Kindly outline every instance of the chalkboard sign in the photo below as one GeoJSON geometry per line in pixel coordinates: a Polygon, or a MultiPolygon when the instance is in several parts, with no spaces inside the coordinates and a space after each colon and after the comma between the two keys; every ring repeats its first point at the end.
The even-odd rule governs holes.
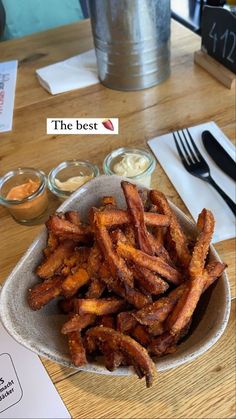
{"type": "Polygon", "coordinates": [[[202,50],[206,52],[229,69],[236,74],[236,15],[229,11],[225,9],[218,7],[205,6],[203,10],[202,19],[202,50]]]}

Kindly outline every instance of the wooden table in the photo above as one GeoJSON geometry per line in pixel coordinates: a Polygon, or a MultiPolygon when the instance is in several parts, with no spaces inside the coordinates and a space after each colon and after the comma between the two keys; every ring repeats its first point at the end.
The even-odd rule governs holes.
{"type": "MultiPolygon", "coordinates": [[[[101,167],[104,156],[113,149],[122,146],[145,146],[148,139],[167,132],[213,119],[232,141],[235,136],[235,117],[234,92],[225,88],[204,71],[193,64],[193,52],[200,47],[200,38],[177,23],[173,23],[172,32],[172,75],[166,82],[150,89],[131,93],[110,90],[98,84],[88,88],[54,96],[49,95],[39,84],[35,75],[35,69],[67,58],[87,50],[92,46],[89,21],[78,23],[16,40],[0,43],[0,60],[18,59],[21,64],[18,71],[13,132],[0,134],[0,176],[10,170],[19,166],[28,166],[40,168],[46,172],[63,160],[74,158],[91,160],[101,167]],[[120,134],[112,136],[88,136],[46,135],[46,117],[91,117],[120,117],[120,134]]],[[[234,415],[234,397],[235,391],[233,363],[235,359],[234,321],[235,317],[235,300],[232,301],[232,314],[226,331],[218,343],[204,355],[189,364],[161,374],[153,388],[146,389],[143,382],[136,378],[124,377],[118,378],[74,371],[46,360],[42,360],[55,385],[68,408],[73,418],[228,418],[234,415]]],[[[0,207],[0,255],[0,281],[3,282],[21,256],[41,229],[40,225],[29,227],[18,225],[9,215],[5,208],[0,207]]],[[[158,164],[153,185],[161,190],[184,211],[188,212],[176,191],[158,164]]],[[[229,265],[228,272],[230,279],[233,300],[235,295],[234,273],[234,246],[233,239],[219,243],[215,246],[223,260],[229,265]]],[[[55,199],[51,200],[51,211],[59,204],[55,199]]]]}

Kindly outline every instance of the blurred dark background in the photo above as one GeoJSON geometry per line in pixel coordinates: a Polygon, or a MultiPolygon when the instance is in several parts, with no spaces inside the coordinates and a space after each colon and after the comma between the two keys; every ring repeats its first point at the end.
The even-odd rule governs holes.
{"type": "Polygon", "coordinates": [[[0,0],[0,39],[1,37],[1,36],[3,33],[5,25],[5,9],[3,7],[2,1],[0,0]]]}
{"type": "Polygon", "coordinates": [[[204,5],[229,8],[231,5],[236,4],[236,1],[230,0],[232,1],[220,0],[171,0],[171,4],[172,16],[174,19],[178,21],[191,30],[200,35],[201,33],[201,18],[202,12],[204,5]]]}
{"type": "MultiPolygon", "coordinates": [[[[11,39],[35,32],[58,26],[85,18],[89,17],[88,12],[87,4],[86,0],[10,0],[0,0],[0,40],[11,39]],[[55,9],[55,2],[60,3],[60,8],[55,9]]],[[[236,7],[236,0],[171,0],[172,17],[179,22],[193,31],[200,35],[201,33],[201,18],[203,6],[208,5],[222,7],[232,7],[236,7]]]]}

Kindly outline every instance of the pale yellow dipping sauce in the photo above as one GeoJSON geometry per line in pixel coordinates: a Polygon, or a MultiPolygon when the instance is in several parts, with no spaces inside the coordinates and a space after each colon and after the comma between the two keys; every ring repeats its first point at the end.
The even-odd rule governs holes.
{"type": "Polygon", "coordinates": [[[58,189],[69,192],[73,192],[91,179],[92,179],[93,176],[75,176],[77,177],[72,177],[62,182],[55,178],[54,182],[58,189]]]}
{"type": "MultiPolygon", "coordinates": [[[[116,174],[120,176],[130,177],[134,177],[138,175],[140,175],[144,172],[145,172],[149,165],[149,161],[146,157],[136,153],[125,153],[123,157],[118,163],[114,164],[113,168],[113,172],[116,174]]],[[[144,185],[144,186],[149,187],[151,182],[151,177],[150,175],[146,175],[142,177],[138,180],[138,181],[144,185]]]]}

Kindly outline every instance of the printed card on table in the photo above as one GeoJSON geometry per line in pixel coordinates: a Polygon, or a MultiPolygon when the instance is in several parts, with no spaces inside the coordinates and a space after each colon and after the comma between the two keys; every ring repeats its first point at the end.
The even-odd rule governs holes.
{"type": "Polygon", "coordinates": [[[28,418],[32,419],[37,418],[58,418],[62,419],[71,417],[51,380],[46,371],[38,356],[33,353],[16,342],[6,331],[0,321],[0,419],[6,419],[10,418],[15,419],[28,418]]]}
{"type": "Polygon", "coordinates": [[[0,133],[3,132],[11,131],[12,129],[13,114],[14,106],[15,92],[17,73],[17,67],[18,61],[9,61],[7,62],[0,62],[0,133]]]}

